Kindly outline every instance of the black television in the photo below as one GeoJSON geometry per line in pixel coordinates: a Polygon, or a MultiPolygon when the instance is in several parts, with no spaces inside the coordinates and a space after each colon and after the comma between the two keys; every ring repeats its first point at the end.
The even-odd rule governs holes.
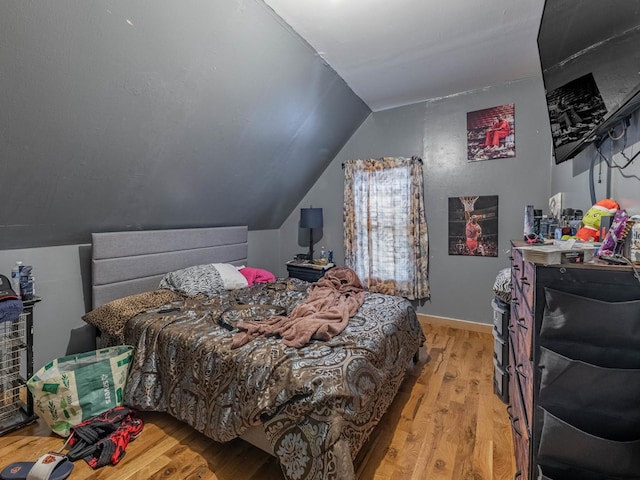
{"type": "Polygon", "coordinates": [[[597,146],[610,137],[617,138],[623,131],[625,122],[640,105],[640,0],[545,0],[537,41],[546,96],[556,165],[572,158],[593,142],[597,146]]]}

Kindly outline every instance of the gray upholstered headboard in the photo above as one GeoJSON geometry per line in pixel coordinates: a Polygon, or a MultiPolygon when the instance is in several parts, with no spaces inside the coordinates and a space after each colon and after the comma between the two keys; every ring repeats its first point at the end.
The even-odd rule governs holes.
{"type": "Polygon", "coordinates": [[[211,263],[231,263],[235,265],[246,264],[248,247],[247,242],[248,230],[246,226],[221,227],[165,230],[109,232],[92,234],[92,303],[94,308],[115,299],[134,294],[156,289],[163,275],[168,272],[195,265],[211,263]]]}

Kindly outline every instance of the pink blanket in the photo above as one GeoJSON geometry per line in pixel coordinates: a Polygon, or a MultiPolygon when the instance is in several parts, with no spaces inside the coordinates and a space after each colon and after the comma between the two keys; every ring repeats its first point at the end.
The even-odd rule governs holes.
{"type": "Polygon", "coordinates": [[[239,270],[239,271],[247,280],[249,287],[255,283],[261,283],[274,282],[276,278],[272,273],[266,270],[257,268],[245,267],[239,270]]]}
{"type": "Polygon", "coordinates": [[[232,348],[237,348],[247,343],[258,336],[269,336],[280,335],[285,345],[301,348],[313,339],[326,341],[343,331],[349,320],[357,311],[364,301],[364,289],[359,279],[354,271],[346,267],[337,267],[327,271],[323,277],[312,285],[310,295],[306,301],[296,306],[287,317],[283,316],[275,316],[263,321],[250,321],[240,322],[236,325],[241,331],[233,336],[232,348]]]}

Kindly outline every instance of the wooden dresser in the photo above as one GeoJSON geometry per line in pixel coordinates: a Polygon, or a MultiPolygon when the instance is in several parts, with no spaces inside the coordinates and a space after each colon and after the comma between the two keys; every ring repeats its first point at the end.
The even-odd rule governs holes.
{"type": "Polygon", "coordinates": [[[507,409],[511,420],[517,469],[514,480],[637,478],[627,473],[632,472],[640,479],[640,468],[627,458],[631,455],[640,459],[640,299],[640,284],[630,267],[582,264],[542,265],[524,261],[522,251],[517,249],[523,242],[512,241],[512,297],[509,327],[509,405],[507,409]],[[619,409],[625,410],[618,426],[616,416],[619,409]],[[612,385],[601,384],[603,378],[611,380],[612,385]],[[638,422],[635,427],[627,427],[628,422],[638,422]]]}

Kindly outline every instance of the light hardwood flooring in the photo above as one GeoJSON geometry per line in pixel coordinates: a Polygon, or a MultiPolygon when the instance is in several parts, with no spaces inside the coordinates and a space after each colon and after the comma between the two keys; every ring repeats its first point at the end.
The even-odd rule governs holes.
{"type": "MultiPolygon", "coordinates": [[[[424,328],[427,340],[419,361],[405,380],[394,402],[355,461],[358,479],[429,480],[512,480],[515,470],[510,425],[505,406],[493,392],[493,338],[490,334],[427,324],[424,328]]],[[[108,466],[94,471],[83,461],[77,461],[69,480],[140,479],[278,480],[284,478],[275,458],[240,440],[219,444],[165,414],[142,413],[145,424],[143,434],[128,446],[125,457],[117,466],[108,466]]],[[[33,461],[45,452],[62,448],[63,440],[51,433],[46,425],[39,421],[0,438],[0,469],[14,461],[33,461]]]]}

